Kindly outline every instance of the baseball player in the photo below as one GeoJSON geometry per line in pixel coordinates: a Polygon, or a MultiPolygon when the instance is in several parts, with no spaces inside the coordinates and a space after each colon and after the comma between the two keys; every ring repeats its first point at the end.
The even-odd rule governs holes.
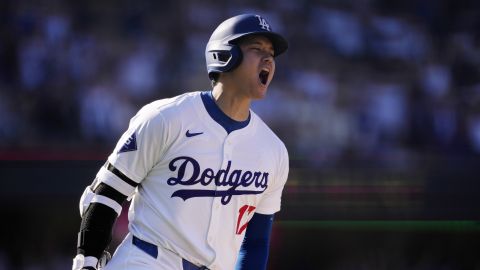
{"type": "Polygon", "coordinates": [[[78,253],[74,260],[72,269],[140,270],[165,269],[265,269],[267,264],[269,241],[274,213],[280,210],[281,194],[287,178],[289,167],[288,153],[283,143],[250,108],[251,101],[264,98],[275,71],[275,57],[286,51],[288,44],[282,36],[272,31],[270,24],[260,15],[244,14],[229,19],[220,24],[213,33],[206,47],[207,71],[213,87],[212,91],[192,92],[171,98],[155,101],[145,106],[131,119],[128,130],[123,134],[104,166],[99,170],[93,183],[87,187],[80,200],[81,225],[78,237],[78,253]],[[105,265],[104,251],[111,240],[112,227],[122,208],[122,202],[132,199],[129,210],[129,233],[116,250],[111,260],[105,265]]]}

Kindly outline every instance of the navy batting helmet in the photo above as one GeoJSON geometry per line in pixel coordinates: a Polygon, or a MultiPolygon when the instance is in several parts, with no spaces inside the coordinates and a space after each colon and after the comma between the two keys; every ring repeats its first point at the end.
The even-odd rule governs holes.
{"type": "Polygon", "coordinates": [[[242,57],[241,48],[235,43],[239,39],[248,35],[259,34],[265,36],[271,41],[274,48],[274,53],[276,57],[287,50],[288,46],[287,40],[279,34],[274,32],[268,22],[262,16],[251,14],[243,14],[228,19],[221,23],[212,34],[206,47],[206,52],[205,50],[207,68],[210,79],[213,79],[213,74],[218,73],[227,72],[233,69],[240,64],[242,57]]]}

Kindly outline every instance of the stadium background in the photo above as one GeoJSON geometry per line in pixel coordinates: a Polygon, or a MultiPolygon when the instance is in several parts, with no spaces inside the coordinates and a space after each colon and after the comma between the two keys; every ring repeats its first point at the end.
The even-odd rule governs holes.
{"type": "MultiPolygon", "coordinates": [[[[284,196],[283,209],[277,216],[274,227],[269,269],[324,269],[328,270],[387,269],[443,270],[480,269],[479,250],[480,95],[480,1],[396,0],[392,1],[356,0],[201,1],[62,1],[4,0],[0,5],[0,269],[70,269],[79,225],[78,200],[85,185],[90,183],[134,113],[147,102],[185,92],[209,88],[204,61],[204,47],[214,26],[232,15],[249,11],[262,14],[290,40],[290,51],[277,59],[277,73],[266,100],[254,104],[254,108],[285,142],[291,156],[291,172],[284,196]]],[[[123,215],[117,224],[113,247],[125,232],[126,219],[123,215]]]]}

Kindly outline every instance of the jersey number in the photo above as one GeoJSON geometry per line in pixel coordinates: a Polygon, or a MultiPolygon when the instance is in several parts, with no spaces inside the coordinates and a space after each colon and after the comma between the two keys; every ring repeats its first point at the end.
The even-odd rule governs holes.
{"type": "Polygon", "coordinates": [[[238,235],[242,234],[245,229],[247,228],[248,222],[252,216],[253,215],[253,211],[256,207],[248,205],[244,205],[239,209],[239,213],[237,221],[236,232],[237,236],[238,235]]]}

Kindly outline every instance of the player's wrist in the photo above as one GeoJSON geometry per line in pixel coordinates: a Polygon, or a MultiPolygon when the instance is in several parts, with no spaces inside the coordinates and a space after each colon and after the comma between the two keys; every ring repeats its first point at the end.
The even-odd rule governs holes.
{"type": "Polygon", "coordinates": [[[97,269],[98,258],[92,256],[88,256],[86,257],[82,254],[77,254],[77,255],[73,260],[72,270],[83,270],[81,269],[88,270],[93,270],[97,269]]]}

